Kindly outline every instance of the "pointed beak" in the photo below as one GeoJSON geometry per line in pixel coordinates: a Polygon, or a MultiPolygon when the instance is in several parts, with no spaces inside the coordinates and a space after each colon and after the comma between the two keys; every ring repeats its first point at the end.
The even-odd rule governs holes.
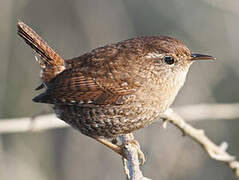
{"type": "Polygon", "coordinates": [[[197,60],[216,60],[216,58],[212,56],[208,55],[200,54],[193,53],[192,55],[191,53],[191,59],[192,61],[197,60]]]}

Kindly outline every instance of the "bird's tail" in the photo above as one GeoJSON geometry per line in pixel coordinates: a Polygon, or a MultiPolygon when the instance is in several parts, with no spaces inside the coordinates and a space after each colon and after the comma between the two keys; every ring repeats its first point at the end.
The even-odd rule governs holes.
{"type": "Polygon", "coordinates": [[[19,20],[18,25],[18,35],[20,35],[25,41],[28,45],[29,45],[40,55],[41,59],[37,60],[39,59],[35,58],[40,65],[42,69],[42,72],[41,77],[44,83],[47,85],[50,80],[65,69],[64,63],[64,59],[49,46],[35,31],[25,24],[19,20]]]}

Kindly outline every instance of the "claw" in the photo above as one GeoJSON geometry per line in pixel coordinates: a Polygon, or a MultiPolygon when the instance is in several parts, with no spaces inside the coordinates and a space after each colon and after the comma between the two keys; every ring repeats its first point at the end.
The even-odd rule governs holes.
{"type": "Polygon", "coordinates": [[[140,146],[138,142],[139,141],[133,140],[129,141],[128,141],[122,144],[120,147],[125,148],[130,144],[130,145],[135,146],[133,147],[137,150],[138,156],[139,158],[141,163],[140,164],[141,166],[144,165],[145,161],[146,163],[146,159],[144,153],[141,151],[140,146]]]}

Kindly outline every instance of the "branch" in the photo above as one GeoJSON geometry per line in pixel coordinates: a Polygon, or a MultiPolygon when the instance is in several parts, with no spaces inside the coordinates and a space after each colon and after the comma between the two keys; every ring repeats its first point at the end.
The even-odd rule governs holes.
{"type": "Polygon", "coordinates": [[[33,132],[51,129],[67,127],[70,126],[58,119],[56,117],[54,114],[49,114],[51,115],[43,115],[34,117],[30,117],[11,119],[1,119],[0,122],[0,133],[10,133],[29,132],[33,132]]]}
{"type": "Polygon", "coordinates": [[[233,169],[234,170],[237,177],[239,178],[239,163],[234,156],[233,156],[226,152],[227,147],[227,143],[225,142],[218,146],[214,143],[206,136],[204,131],[200,129],[197,129],[186,123],[179,115],[172,111],[172,109],[168,109],[165,113],[164,121],[169,121],[181,130],[182,130],[184,134],[189,136],[198,143],[202,145],[203,147],[208,153],[211,158],[216,160],[221,161],[228,163],[229,167],[233,169]]]}
{"type": "Polygon", "coordinates": [[[124,152],[127,158],[128,159],[122,158],[125,172],[126,175],[128,180],[151,180],[145,177],[144,177],[140,169],[140,165],[138,157],[138,151],[140,151],[139,146],[137,147],[135,147],[134,143],[129,143],[135,141],[132,133],[128,134],[119,136],[121,141],[124,145],[124,152]]]}
{"type": "Polygon", "coordinates": [[[174,108],[176,113],[177,112],[180,115],[186,119],[186,121],[199,120],[220,120],[218,119],[229,120],[239,118],[239,110],[238,112],[239,107],[239,103],[235,103],[233,104],[206,104],[190,105],[174,108]]]}

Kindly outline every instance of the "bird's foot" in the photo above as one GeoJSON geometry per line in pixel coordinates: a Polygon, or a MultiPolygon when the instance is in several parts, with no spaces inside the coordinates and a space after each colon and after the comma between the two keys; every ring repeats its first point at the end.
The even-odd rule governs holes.
{"type": "Polygon", "coordinates": [[[146,159],[144,154],[141,149],[139,144],[138,141],[137,142],[134,138],[133,140],[127,141],[125,142],[121,145],[120,146],[122,149],[125,148],[130,145],[134,147],[137,151],[138,155],[139,158],[141,163],[139,164],[142,165],[145,163],[146,159]]]}

